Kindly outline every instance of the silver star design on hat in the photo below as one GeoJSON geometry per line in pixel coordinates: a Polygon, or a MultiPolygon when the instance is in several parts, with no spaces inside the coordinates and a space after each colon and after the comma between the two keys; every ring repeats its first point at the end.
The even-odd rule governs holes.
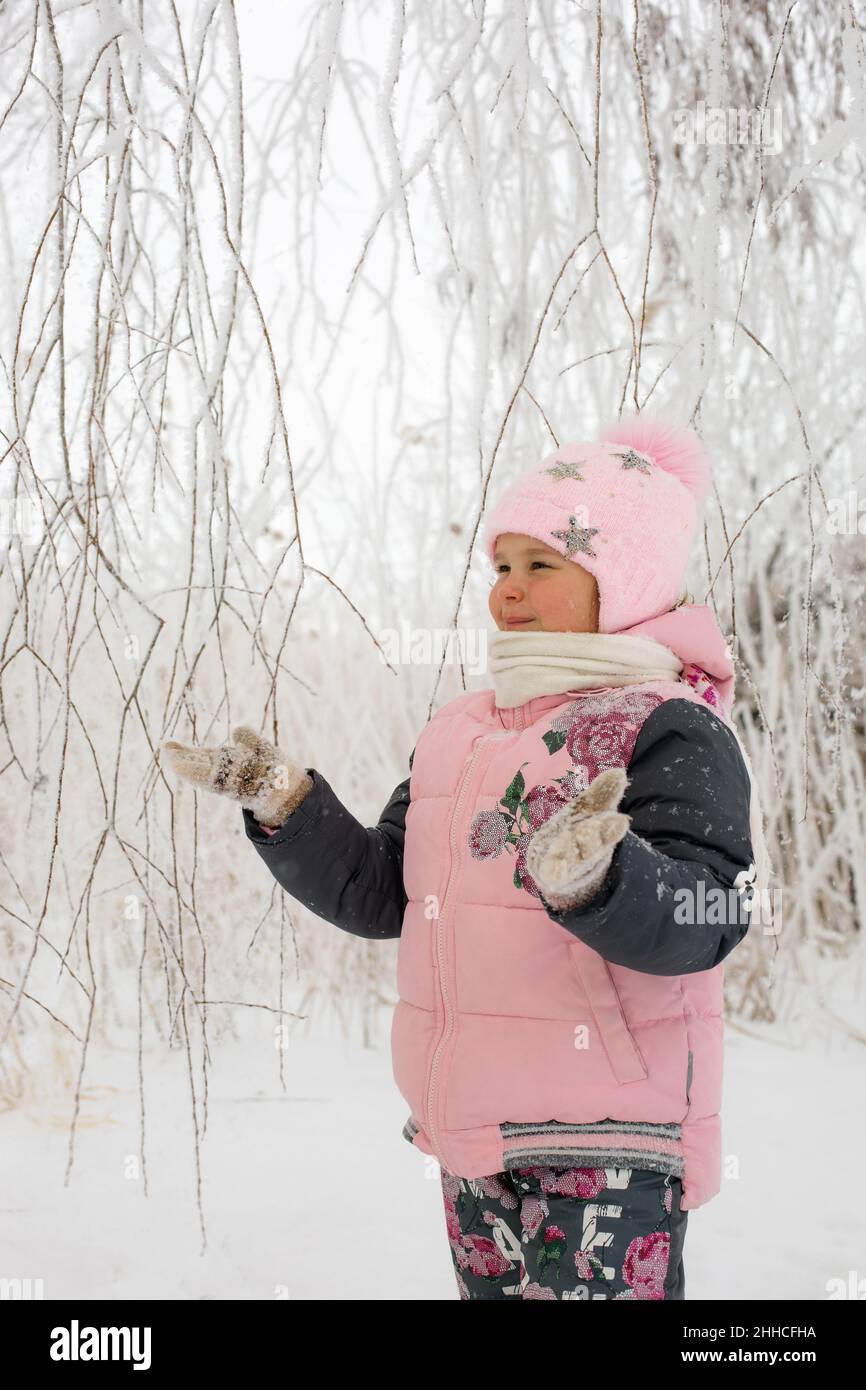
{"type": "Polygon", "coordinates": [[[579,468],[576,463],[563,460],[558,460],[554,466],[544,470],[545,472],[549,474],[557,481],[570,478],[580,481],[585,481],[583,475],[579,472],[579,468]]]}
{"type": "Polygon", "coordinates": [[[640,471],[646,474],[650,473],[651,460],[646,456],[640,454],[631,447],[624,453],[615,453],[613,457],[619,457],[623,459],[622,468],[626,469],[631,468],[636,468],[640,471]]]}
{"type": "Polygon", "coordinates": [[[592,550],[590,543],[593,536],[599,533],[599,528],[584,528],[578,526],[575,518],[573,514],[569,518],[569,530],[552,531],[550,536],[562,539],[566,545],[566,558],[570,558],[575,553],[579,551],[597,558],[596,552],[592,550]]]}

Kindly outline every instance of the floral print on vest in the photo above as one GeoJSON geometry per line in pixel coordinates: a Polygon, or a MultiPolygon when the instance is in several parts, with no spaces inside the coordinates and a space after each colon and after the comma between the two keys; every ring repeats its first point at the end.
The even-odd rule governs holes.
{"type": "Polygon", "coordinates": [[[471,822],[468,840],[471,855],[478,860],[496,858],[504,851],[515,854],[514,885],[537,897],[541,895],[525,864],[526,852],[536,830],[583,791],[605,768],[627,765],[642,723],[664,698],[657,693],[618,686],[617,690],[570,702],[552,720],[542,739],[551,757],[565,747],[572,764],[564,775],[527,788],[521,765],[502,794],[498,809],[479,811],[471,822]]]}

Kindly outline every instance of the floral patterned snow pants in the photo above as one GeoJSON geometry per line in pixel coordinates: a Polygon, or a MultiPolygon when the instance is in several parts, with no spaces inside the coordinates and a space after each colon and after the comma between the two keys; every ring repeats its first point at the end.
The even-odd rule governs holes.
{"type": "Polygon", "coordinates": [[[461,1299],[685,1299],[682,1256],[688,1213],[681,1210],[682,1179],[645,1169],[531,1167],[510,1169],[492,1176],[464,1179],[440,1170],[449,1241],[461,1299]]]}

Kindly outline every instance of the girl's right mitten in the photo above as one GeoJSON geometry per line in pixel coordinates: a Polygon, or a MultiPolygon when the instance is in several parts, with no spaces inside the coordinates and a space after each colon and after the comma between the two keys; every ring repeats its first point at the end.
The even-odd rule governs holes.
{"type": "Polygon", "coordinates": [[[213,748],[187,746],[171,740],[163,743],[162,749],[174,771],[198,787],[231,797],[251,812],[256,820],[265,827],[278,827],[294,811],[314,785],[305,768],[299,767],[282,751],[262,738],[249,726],[237,726],[232,733],[233,742],[213,748]]]}

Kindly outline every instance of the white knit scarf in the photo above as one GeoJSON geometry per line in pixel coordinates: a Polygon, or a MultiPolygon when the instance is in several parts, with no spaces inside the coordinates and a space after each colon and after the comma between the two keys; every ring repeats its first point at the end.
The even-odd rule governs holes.
{"type": "MultiPolygon", "coordinates": [[[[675,652],[655,639],[617,634],[526,629],[495,632],[488,637],[488,664],[498,708],[511,708],[543,695],[575,690],[602,688],[659,680],[677,680],[684,665],[675,652]]],[[[746,750],[731,719],[718,706],[712,707],[736,737],[750,780],[750,834],[754,859],[754,875],[742,870],[735,880],[737,887],[754,880],[756,892],[752,900],[752,920],[772,921],[767,890],[771,873],[757,783],[746,750]]]]}

